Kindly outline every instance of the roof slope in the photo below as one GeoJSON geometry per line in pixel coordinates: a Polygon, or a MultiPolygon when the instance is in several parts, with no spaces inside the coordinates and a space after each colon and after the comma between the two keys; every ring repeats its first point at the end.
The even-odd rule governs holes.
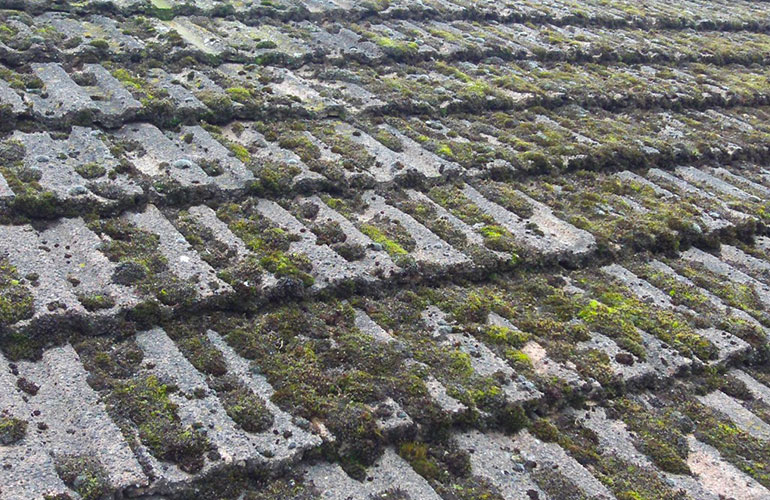
{"type": "Polygon", "coordinates": [[[0,12],[0,494],[2,500],[135,498],[358,499],[770,499],[770,389],[766,331],[770,326],[770,83],[770,8],[762,1],[532,2],[281,0],[83,0],[7,1],[0,12]]]}

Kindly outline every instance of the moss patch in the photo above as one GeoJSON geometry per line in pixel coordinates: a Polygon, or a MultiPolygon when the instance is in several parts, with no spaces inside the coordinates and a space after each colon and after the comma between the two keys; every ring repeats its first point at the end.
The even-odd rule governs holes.
{"type": "Polygon", "coordinates": [[[26,286],[22,284],[22,279],[18,275],[16,268],[6,259],[0,257],[0,326],[11,324],[30,317],[34,314],[34,300],[30,291],[26,286]]]}
{"type": "Polygon", "coordinates": [[[103,498],[110,493],[112,489],[107,471],[98,460],[94,456],[78,455],[56,456],[55,461],[56,470],[59,476],[66,485],[73,489],[85,500],[97,500],[103,498]]]}
{"type": "Polygon", "coordinates": [[[161,383],[154,375],[140,375],[130,380],[118,382],[107,398],[107,403],[114,413],[128,419],[137,427],[140,439],[157,458],[175,463],[185,472],[195,472],[203,466],[203,453],[209,449],[209,443],[205,436],[197,430],[182,424],[176,411],[177,407],[169,398],[170,387],[161,383]]]}
{"type": "Polygon", "coordinates": [[[20,441],[25,437],[28,423],[23,420],[11,417],[2,416],[0,419],[0,445],[7,446],[13,445],[20,441]]]}

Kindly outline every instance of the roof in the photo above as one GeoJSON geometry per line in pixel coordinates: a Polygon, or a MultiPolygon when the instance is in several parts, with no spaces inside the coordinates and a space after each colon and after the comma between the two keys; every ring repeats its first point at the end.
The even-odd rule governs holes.
{"type": "Polygon", "coordinates": [[[235,0],[2,1],[0,35],[0,499],[130,498],[359,499],[763,499],[770,498],[770,369],[767,362],[770,292],[768,61],[770,11],[764,1],[545,2],[235,0]]]}

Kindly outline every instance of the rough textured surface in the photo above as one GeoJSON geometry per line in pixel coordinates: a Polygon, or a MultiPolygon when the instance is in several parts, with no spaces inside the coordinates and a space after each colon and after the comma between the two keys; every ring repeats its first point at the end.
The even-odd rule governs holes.
{"type": "Polygon", "coordinates": [[[539,499],[701,500],[770,498],[770,167],[770,12],[767,1],[650,1],[286,0],[81,0],[0,1],[0,499],[239,499],[470,500],[539,499]]]}

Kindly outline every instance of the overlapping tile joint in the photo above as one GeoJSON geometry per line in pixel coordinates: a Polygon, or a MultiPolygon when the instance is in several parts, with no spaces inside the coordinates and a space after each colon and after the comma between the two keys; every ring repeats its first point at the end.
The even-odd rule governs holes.
{"type": "Polygon", "coordinates": [[[309,0],[0,0],[0,267],[0,499],[206,498],[259,499],[770,499],[770,231],[770,9],[764,1],[623,1],[309,0]]]}

